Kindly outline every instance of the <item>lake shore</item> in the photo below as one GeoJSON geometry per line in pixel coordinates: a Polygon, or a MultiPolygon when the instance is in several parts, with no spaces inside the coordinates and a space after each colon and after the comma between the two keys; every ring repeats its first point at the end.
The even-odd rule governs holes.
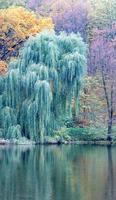
{"type": "Polygon", "coordinates": [[[53,139],[54,140],[43,142],[37,142],[29,140],[10,140],[0,139],[0,146],[7,145],[31,145],[29,146],[34,145],[116,145],[116,141],[101,140],[97,141],[93,140],[85,141],[87,140],[75,141],[67,141],[65,140],[61,141],[57,141],[53,139]]]}
{"type": "Polygon", "coordinates": [[[62,144],[69,145],[116,145],[116,141],[106,141],[108,140],[102,141],[103,140],[99,141],[94,141],[90,140],[92,141],[68,141],[56,142],[52,142],[38,143],[36,144],[40,144],[41,146],[41,144],[46,145],[64,145],[62,144]]]}

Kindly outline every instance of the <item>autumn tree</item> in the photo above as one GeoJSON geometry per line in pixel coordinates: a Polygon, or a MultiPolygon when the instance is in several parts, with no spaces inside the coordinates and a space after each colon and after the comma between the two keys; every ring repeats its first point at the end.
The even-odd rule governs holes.
{"type": "Polygon", "coordinates": [[[34,13],[29,11],[22,7],[11,7],[7,9],[1,9],[0,16],[0,59],[4,61],[6,61],[10,59],[12,57],[14,57],[18,56],[18,52],[24,41],[32,35],[35,35],[45,29],[53,29],[53,24],[51,18],[37,18],[35,14],[34,13]]]}
{"type": "Polygon", "coordinates": [[[105,111],[106,107],[106,102],[104,99],[103,95],[102,95],[104,91],[102,85],[102,79],[99,73],[96,74],[91,76],[86,76],[85,79],[83,88],[80,93],[80,98],[79,114],[77,118],[77,125],[79,121],[81,126],[89,126],[97,128],[103,128],[103,123],[105,128],[106,126],[106,124],[107,116],[105,111]]]}
{"type": "Polygon", "coordinates": [[[67,32],[68,33],[74,32],[75,33],[79,32],[84,39],[88,38],[87,37],[87,27],[89,20],[89,12],[88,14],[89,9],[89,5],[86,3],[82,3],[82,1],[78,1],[75,3],[70,3],[70,5],[67,9],[67,7],[64,7],[64,11],[63,12],[59,12],[54,15],[53,16],[53,20],[55,25],[55,29],[58,33],[59,32],[62,30],[67,32]]]}
{"type": "Polygon", "coordinates": [[[86,39],[87,35],[86,31],[87,29],[87,24],[89,20],[89,13],[90,5],[87,1],[77,0],[78,1],[74,0],[75,1],[69,0],[68,2],[65,0],[61,1],[61,0],[56,1],[52,0],[47,1],[45,0],[41,1],[35,0],[31,0],[28,2],[28,6],[35,11],[43,16],[51,16],[53,20],[55,27],[55,31],[59,33],[61,31],[65,31],[68,33],[74,32],[75,33],[79,32],[84,39],[86,39]]]}
{"type": "Polygon", "coordinates": [[[116,83],[115,79],[116,75],[116,68],[115,70],[116,64],[116,53],[115,55],[116,47],[116,40],[115,29],[116,27],[114,23],[111,28],[108,28],[104,30],[95,29],[93,35],[94,33],[94,39],[91,44],[91,62],[95,68],[95,70],[97,69],[101,72],[102,84],[104,91],[104,97],[106,101],[107,107],[107,111],[108,115],[107,120],[108,118],[108,140],[111,140],[112,134],[113,118],[115,117],[116,105],[116,83]]]}

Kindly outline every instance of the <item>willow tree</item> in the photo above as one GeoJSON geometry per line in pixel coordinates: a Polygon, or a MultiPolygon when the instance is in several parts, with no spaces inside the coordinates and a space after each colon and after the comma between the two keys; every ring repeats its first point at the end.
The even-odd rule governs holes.
{"type": "Polygon", "coordinates": [[[62,33],[58,36],[53,33],[48,32],[44,32],[37,35],[36,37],[32,36],[29,39],[25,44],[23,49],[21,50],[19,59],[10,63],[9,68],[8,75],[0,77],[0,123],[1,137],[8,138],[18,138],[24,136],[30,139],[37,141],[43,141],[44,136],[48,136],[53,134],[53,131],[59,129],[63,124],[63,119],[67,116],[71,117],[72,113],[71,111],[72,99],[78,99],[79,92],[82,80],[86,70],[86,46],[79,35],[74,34],[68,35],[62,33]]]}

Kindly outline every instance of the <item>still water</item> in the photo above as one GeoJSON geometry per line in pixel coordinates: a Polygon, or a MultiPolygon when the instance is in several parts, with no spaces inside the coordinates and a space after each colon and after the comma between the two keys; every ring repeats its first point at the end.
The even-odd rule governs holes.
{"type": "Polygon", "coordinates": [[[116,200],[116,147],[99,146],[77,145],[65,145],[63,146],[53,146],[29,147],[25,146],[11,147],[0,147],[0,200],[116,200]]]}

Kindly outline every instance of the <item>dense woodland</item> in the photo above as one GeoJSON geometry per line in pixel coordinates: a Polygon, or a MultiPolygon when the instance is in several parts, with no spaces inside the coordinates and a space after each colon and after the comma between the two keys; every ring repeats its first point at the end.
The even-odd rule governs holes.
{"type": "Polygon", "coordinates": [[[45,136],[49,137],[62,138],[68,140],[101,140],[107,139],[109,140],[116,139],[116,0],[22,0],[0,0],[0,92],[0,136],[7,139],[14,138],[19,138],[23,136],[36,141],[45,139],[45,136]]]}

